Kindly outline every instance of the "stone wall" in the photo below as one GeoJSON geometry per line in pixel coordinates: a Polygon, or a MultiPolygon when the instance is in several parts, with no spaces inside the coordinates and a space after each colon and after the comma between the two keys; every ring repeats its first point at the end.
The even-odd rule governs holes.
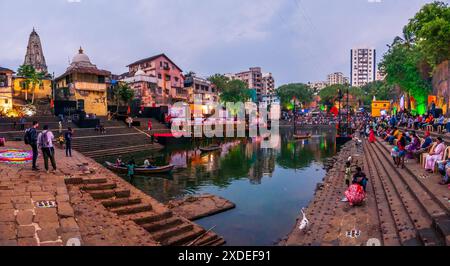
{"type": "Polygon", "coordinates": [[[450,62],[447,60],[438,65],[435,70],[433,74],[432,85],[433,83],[433,94],[438,96],[438,103],[437,105],[443,109],[447,116],[449,116],[449,112],[450,92],[450,62]]]}

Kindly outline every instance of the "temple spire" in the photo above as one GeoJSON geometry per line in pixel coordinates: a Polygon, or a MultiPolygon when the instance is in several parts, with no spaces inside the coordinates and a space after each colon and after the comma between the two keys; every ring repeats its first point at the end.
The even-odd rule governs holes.
{"type": "Polygon", "coordinates": [[[38,72],[48,73],[48,71],[45,59],[43,52],[42,46],[39,35],[36,32],[34,27],[33,26],[33,30],[30,35],[28,43],[26,55],[25,56],[24,65],[30,65],[34,67],[38,72]]]}

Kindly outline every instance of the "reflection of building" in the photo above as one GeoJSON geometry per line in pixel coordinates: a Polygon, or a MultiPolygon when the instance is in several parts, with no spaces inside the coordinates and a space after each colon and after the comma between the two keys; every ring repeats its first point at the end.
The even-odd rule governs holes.
{"type": "Polygon", "coordinates": [[[127,83],[134,91],[134,97],[140,100],[141,106],[148,107],[156,106],[156,97],[157,81],[156,77],[148,75],[140,68],[134,75],[134,76],[121,79],[121,81],[127,83]]]}
{"type": "Polygon", "coordinates": [[[6,115],[9,111],[11,111],[13,106],[12,101],[12,76],[14,72],[14,71],[11,70],[6,68],[0,67],[0,114],[6,115]]]}
{"type": "Polygon", "coordinates": [[[161,54],[140,60],[128,65],[129,71],[128,76],[134,76],[136,72],[140,69],[147,75],[151,77],[156,77],[157,83],[156,91],[154,95],[156,106],[169,105],[179,101],[187,101],[188,97],[188,93],[184,86],[184,78],[182,74],[182,69],[176,65],[173,61],[164,54],[161,54]]]}
{"type": "Polygon", "coordinates": [[[83,110],[89,114],[95,114],[101,116],[105,116],[107,113],[107,90],[109,79],[111,73],[108,71],[99,69],[93,64],[91,62],[88,56],[84,53],[82,48],[80,48],[79,53],[74,56],[70,65],[64,74],[55,79],[58,92],[58,98],[65,100],[73,100],[77,101],[78,110],[83,110]]]}
{"type": "Polygon", "coordinates": [[[376,50],[368,48],[357,48],[351,50],[351,86],[358,87],[366,85],[366,84],[374,81],[376,76],[376,50]]]}
{"type": "Polygon", "coordinates": [[[39,35],[36,32],[34,28],[31,34],[30,35],[28,43],[27,50],[24,61],[24,65],[29,65],[33,66],[36,71],[39,72],[48,73],[48,71],[43,51],[42,46],[39,35]]]}

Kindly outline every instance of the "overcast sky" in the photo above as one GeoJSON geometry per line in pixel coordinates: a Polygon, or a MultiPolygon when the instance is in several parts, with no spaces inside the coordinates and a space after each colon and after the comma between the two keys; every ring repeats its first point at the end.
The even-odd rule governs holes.
{"type": "Polygon", "coordinates": [[[327,73],[340,71],[349,76],[351,47],[376,47],[379,59],[386,50],[386,44],[390,44],[394,37],[401,34],[402,28],[423,4],[432,1],[418,0],[38,0],[0,0],[0,66],[16,70],[23,61],[30,32],[34,26],[41,38],[49,70],[57,75],[62,73],[81,45],[94,64],[101,68],[120,74],[127,71],[125,66],[133,61],[164,52],[186,72],[193,71],[203,76],[219,73],[239,72],[253,66],[261,66],[265,72],[273,72],[278,86],[287,83],[325,80],[327,73]]]}

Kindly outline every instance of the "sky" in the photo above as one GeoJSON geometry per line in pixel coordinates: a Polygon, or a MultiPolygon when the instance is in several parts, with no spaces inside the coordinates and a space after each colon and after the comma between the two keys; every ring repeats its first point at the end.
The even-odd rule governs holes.
{"type": "Polygon", "coordinates": [[[0,0],[0,26],[0,66],[16,70],[23,62],[29,36],[34,26],[40,36],[49,70],[57,75],[62,74],[81,45],[94,64],[118,75],[127,71],[126,65],[140,59],[165,52],[185,73],[192,71],[204,77],[217,73],[233,73],[246,70],[250,67],[259,66],[266,72],[273,73],[277,86],[289,83],[325,81],[328,73],[342,72],[348,77],[350,70],[350,49],[354,47],[371,47],[377,49],[378,62],[394,37],[400,35],[403,27],[424,4],[433,1],[415,0],[38,0],[0,0]]]}

